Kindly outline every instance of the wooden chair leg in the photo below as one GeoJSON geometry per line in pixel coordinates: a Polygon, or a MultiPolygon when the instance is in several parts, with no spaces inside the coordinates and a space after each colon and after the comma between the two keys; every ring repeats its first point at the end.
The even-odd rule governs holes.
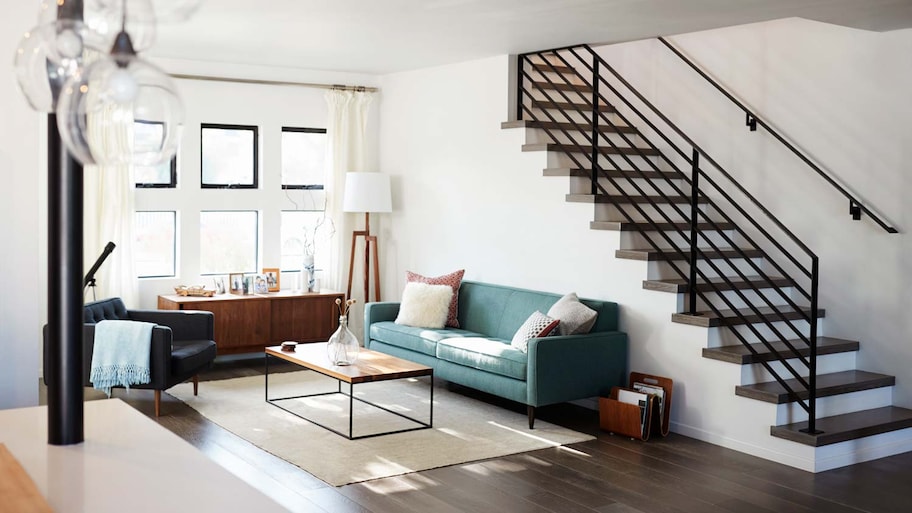
{"type": "Polygon", "coordinates": [[[528,417],[529,429],[533,429],[534,422],[535,418],[535,407],[530,405],[527,405],[527,413],[528,417]]]}
{"type": "Polygon", "coordinates": [[[198,395],[198,391],[199,379],[198,375],[194,375],[192,379],[193,381],[193,395],[196,396],[198,395]]]}
{"type": "Polygon", "coordinates": [[[160,415],[161,391],[159,390],[154,390],[154,404],[155,416],[157,417],[161,416],[160,415]]]}

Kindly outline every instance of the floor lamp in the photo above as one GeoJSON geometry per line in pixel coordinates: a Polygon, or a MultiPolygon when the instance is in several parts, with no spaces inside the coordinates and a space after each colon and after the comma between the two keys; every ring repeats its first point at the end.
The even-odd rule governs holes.
{"type": "Polygon", "coordinates": [[[343,212],[365,213],[365,223],[364,230],[353,230],[352,235],[350,264],[346,297],[351,298],[356,245],[359,237],[365,238],[364,262],[364,300],[366,304],[369,300],[370,275],[373,270],[375,294],[375,301],[380,301],[380,282],[379,273],[377,236],[370,233],[370,213],[386,213],[391,212],[391,197],[389,176],[381,173],[361,172],[348,172],[346,177],[343,201],[343,212]],[[373,267],[371,267],[371,252],[373,252],[373,267]]]}

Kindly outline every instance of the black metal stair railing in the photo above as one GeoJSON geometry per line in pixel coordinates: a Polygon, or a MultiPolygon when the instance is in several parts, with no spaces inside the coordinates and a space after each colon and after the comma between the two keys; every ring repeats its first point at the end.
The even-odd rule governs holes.
{"type": "MultiPolygon", "coordinates": [[[[665,254],[668,267],[688,284],[688,313],[696,315],[699,301],[717,317],[731,316],[772,354],[806,394],[805,399],[769,361],[760,363],[808,414],[808,431],[815,432],[818,274],[818,257],[724,169],[646,99],[586,44],[519,55],[517,117],[542,130],[560,148],[578,170],[587,170],[593,202],[608,202],[628,223],[644,223],[648,226],[637,230],[652,250],[665,254]],[[801,307],[756,260],[759,254],[810,306],[801,307]],[[769,229],[760,223],[716,181],[722,178],[773,226],[769,229]],[[752,281],[735,261],[742,261],[762,284],[751,297],[732,280],[752,281]],[[665,152],[628,118],[633,117],[664,144],[665,152]],[[646,116],[620,89],[632,95],[652,116],[646,116]],[[779,352],[768,339],[780,340],[788,350],[779,352]],[[723,249],[707,232],[715,232],[728,246],[723,249]],[[687,173],[667,154],[668,150],[687,166],[687,173]],[[790,321],[788,309],[798,314],[798,323],[790,321]],[[716,178],[707,173],[700,160],[707,162],[716,178]],[[802,355],[796,344],[808,348],[808,357],[802,355]],[[676,201],[686,199],[689,207],[682,209],[676,201]],[[632,137],[640,138],[646,147],[636,145],[632,137]],[[780,238],[795,247],[787,251],[780,238]],[[734,242],[734,237],[747,243],[748,248],[734,242]],[[773,228],[780,233],[778,239],[768,232],[773,228]],[[806,376],[791,361],[808,370],[806,376]],[[655,123],[662,123],[668,130],[660,130],[655,123]],[[733,216],[747,225],[742,229],[733,216]],[[795,342],[787,335],[788,331],[798,338],[795,342]],[[686,261],[686,270],[675,261],[686,261]],[[801,328],[800,322],[807,322],[807,330],[801,328]],[[537,102],[548,102],[537,109],[537,102]],[[616,109],[609,96],[617,101],[616,109]]],[[[729,324],[732,334],[755,355],[759,353],[737,326],[729,324]]]]}
{"type": "Polygon", "coordinates": [[[697,66],[693,61],[689,59],[679,50],[663,37],[657,37],[660,42],[687,65],[745,113],[745,125],[752,131],[756,131],[758,125],[763,128],[781,144],[788,149],[849,201],[849,213],[855,221],[861,219],[862,213],[866,214],[887,233],[898,233],[897,229],[890,223],[879,216],[868,207],[864,203],[857,195],[851,192],[841,185],[828,173],[813,161],[806,153],[802,151],[773,128],[770,123],[764,120],[753,110],[748,107],[697,66]]]}

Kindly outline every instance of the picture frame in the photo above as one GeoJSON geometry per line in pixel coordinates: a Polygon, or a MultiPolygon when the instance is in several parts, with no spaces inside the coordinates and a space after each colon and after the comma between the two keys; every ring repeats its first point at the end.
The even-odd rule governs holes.
{"type": "Polygon", "coordinates": [[[264,274],[257,274],[252,276],[252,288],[251,293],[256,294],[267,294],[269,291],[267,280],[267,276],[264,274]]]}
{"type": "Polygon", "coordinates": [[[228,289],[231,294],[241,295],[245,295],[245,282],[243,273],[230,273],[229,276],[229,289],[228,289]]]}
{"type": "Polygon", "coordinates": [[[249,295],[254,293],[255,277],[257,275],[244,275],[243,280],[243,295],[249,295]]]}
{"type": "Polygon", "coordinates": [[[280,268],[263,268],[262,273],[266,278],[268,292],[278,292],[280,289],[280,268]]]}

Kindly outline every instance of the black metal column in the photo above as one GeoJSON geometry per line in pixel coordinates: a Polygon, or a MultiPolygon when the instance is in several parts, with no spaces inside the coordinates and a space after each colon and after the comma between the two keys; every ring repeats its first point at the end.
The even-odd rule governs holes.
{"type": "MultiPolygon", "coordinates": [[[[73,159],[64,146],[57,128],[56,115],[52,114],[48,118],[48,284],[48,343],[44,358],[48,359],[48,443],[52,445],[71,445],[84,442],[83,375],[83,181],[83,170],[81,165],[73,159]]],[[[58,4],[58,19],[83,20],[83,0],[73,0],[58,4]]],[[[60,86],[52,82],[52,90],[60,86]]]]}
{"type": "Polygon", "coordinates": [[[83,423],[83,299],[82,290],[83,275],[83,180],[82,167],[66,151],[57,129],[56,115],[49,115],[48,120],[48,344],[44,357],[48,360],[48,443],[54,445],[78,444],[84,440],[83,423]]]}
{"type": "Polygon", "coordinates": [[[688,312],[691,316],[696,314],[697,300],[697,245],[698,223],[699,179],[699,152],[693,148],[692,155],[691,198],[690,233],[690,254],[689,261],[690,265],[688,283],[688,312]]]}

